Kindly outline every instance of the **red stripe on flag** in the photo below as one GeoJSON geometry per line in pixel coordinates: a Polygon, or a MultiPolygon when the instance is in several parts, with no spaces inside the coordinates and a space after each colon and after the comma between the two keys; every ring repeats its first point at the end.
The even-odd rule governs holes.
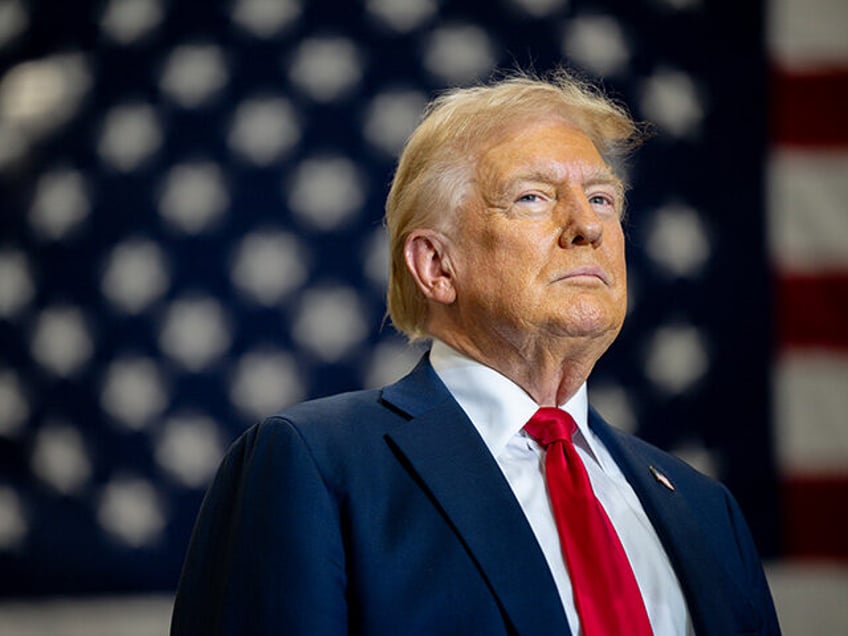
{"type": "Polygon", "coordinates": [[[843,68],[813,71],[792,71],[774,68],[771,77],[771,102],[773,110],[771,114],[772,142],[778,145],[828,148],[848,146],[848,118],[845,114],[845,106],[848,101],[848,68],[843,68]]]}
{"type": "Polygon", "coordinates": [[[809,274],[783,273],[778,276],[776,293],[778,332],[778,341],[782,349],[796,347],[815,347],[848,350],[848,271],[838,271],[809,274]]]}
{"type": "Polygon", "coordinates": [[[787,556],[811,558],[822,558],[848,560],[848,474],[823,477],[799,476],[785,476],[782,485],[783,551],[787,556]]]}

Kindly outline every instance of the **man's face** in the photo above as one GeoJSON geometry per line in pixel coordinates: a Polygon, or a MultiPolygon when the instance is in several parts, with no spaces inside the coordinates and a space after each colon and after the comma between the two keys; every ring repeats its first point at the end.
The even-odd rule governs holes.
{"type": "Polygon", "coordinates": [[[559,120],[545,120],[516,128],[484,150],[477,163],[471,195],[459,216],[452,253],[460,328],[467,337],[474,333],[519,347],[530,338],[594,340],[605,349],[620,331],[626,309],[626,276],[623,233],[620,219],[623,203],[622,187],[587,136],[559,120]]]}

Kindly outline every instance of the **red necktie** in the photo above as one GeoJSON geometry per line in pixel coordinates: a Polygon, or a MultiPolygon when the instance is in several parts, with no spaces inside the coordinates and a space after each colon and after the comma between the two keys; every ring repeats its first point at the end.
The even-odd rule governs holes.
{"type": "Polygon", "coordinates": [[[584,636],[650,636],[652,632],[644,603],[629,562],[617,534],[600,503],[595,497],[585,468],[572,443],[572,436],[577,427],[572,416],[558,408],[541,407],[524,427],[528,434],[546,449],[545,464],[547,483],[562,550],[571,580],[576,607],[584,636]]]}

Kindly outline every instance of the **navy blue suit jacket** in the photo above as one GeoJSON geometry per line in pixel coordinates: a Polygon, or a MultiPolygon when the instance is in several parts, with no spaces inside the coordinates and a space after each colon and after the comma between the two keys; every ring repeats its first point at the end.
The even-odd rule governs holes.
{"type": "MultiPolygon", "coordinates": [[[[415,370],[397,383],[383,389],[345,394],[297,405],[248,430],[230,449],[202,505],[177,593],[172,624],[172,636],[281,634],[311,636],[358,634],[395,636],[432,635],[566,635],[570,633],[552,576],[531,529],[506,480],[470,421],[438,378],[425,357],[415,370]]],[[[727,490],[666,453],[610,427],[593,411],[589,421],[633,486],[664,545],[680,581],[699,636],[780,633],[759,558],[739,509],[727,490]],[[655,480],[648,467],[653,465],[674,483],[674,492],[655,480]]]]}

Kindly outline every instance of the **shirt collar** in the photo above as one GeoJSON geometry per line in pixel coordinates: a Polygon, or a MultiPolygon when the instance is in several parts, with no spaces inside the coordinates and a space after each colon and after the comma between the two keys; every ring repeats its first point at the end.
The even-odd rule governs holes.
{"type": "MultiPolygon", "coordinates": [[[[430,353],[430,362],[436,373],[468,416],[494,457],[499,456],[511,438],[519,432],[539,407],[531,397],[517,384],[496,370],[466,356],[439,340],[434,338],[430,353]]],[[[569,413],[577,424],[580,434],[574,441],[597,458],[597,454],[592,448],[592,435],[588,428],[588,401],[586,383],[583,383],[573,396],[558,407],[569,413]]]]}

